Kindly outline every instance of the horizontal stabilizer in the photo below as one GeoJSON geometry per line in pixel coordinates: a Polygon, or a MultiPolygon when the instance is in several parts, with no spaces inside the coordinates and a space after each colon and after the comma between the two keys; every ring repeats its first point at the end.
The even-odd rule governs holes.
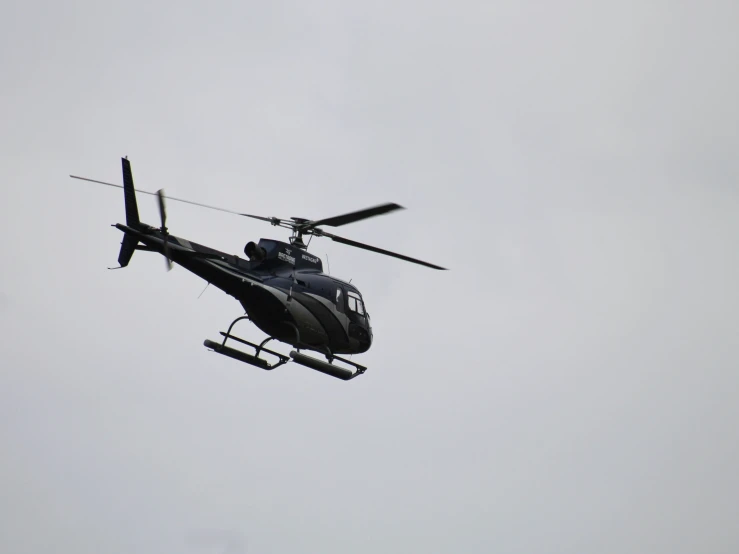
{"type": "Polygon", "coordinates": [[[125,234],[123,239],[118,259],[118,262],[121,267],[126,267],[129,263],[136,249],[138,243],[138,239],[131,235],[125,234]]]}

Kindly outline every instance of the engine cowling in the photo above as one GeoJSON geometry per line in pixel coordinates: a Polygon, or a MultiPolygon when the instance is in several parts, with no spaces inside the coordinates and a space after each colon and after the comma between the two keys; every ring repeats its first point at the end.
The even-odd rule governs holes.
{"type": "Polygon", "coordinates": [[[252,241],[249,241],[245,246],[244,251],[249,260],[256,262],[264,260],[266,256],[266,251],[261,247],[252,241]]]}

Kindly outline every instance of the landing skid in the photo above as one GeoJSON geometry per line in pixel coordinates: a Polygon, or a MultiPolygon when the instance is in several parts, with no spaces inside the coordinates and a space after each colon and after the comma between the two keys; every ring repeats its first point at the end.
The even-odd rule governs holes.
{"type": "Polygon", "coordinates": [[[329,362],[325,362],[295,351],[291,351],[290,356],[294,362],[305,366],[331,376],[344,380],[350,380],[364,373],[368,369],[365,367],[340,357],[334,356],[329,357],[329,362]],[[338,360],[355,368],[355,371],[339,366],[333,364],[333,360],[338,360]]]}
{"type": "Polygon", "coordinates": [[[265,344],[274,338],[270,336],[258,345],[231,334],[231,330],[238,321],[245,319],[249,319],[248,316],[241,316],[233,321],[226,332],[219,332],[224,338],[220,343],[206,339],[203,345],[215,352],[266,370],[271,370],[292,361],[299,364],[336,378],[348,381],[364,373],[368,369],[351,361],[334,355],[329,350],[326,356],[328,361],[326,362],[301,353],[297,351],[291,351],[289,357],[269,349],[265,348],[265,344]],[[252,355],[226,345],[228,338],[255,349],[256,354],[252,355]],[[259,357],[263,351],[277,358],[276,362],[271,363],[263,358],[259,357]],[[334,359],[355,368],[351,369],[333,364],[334,359]]]}

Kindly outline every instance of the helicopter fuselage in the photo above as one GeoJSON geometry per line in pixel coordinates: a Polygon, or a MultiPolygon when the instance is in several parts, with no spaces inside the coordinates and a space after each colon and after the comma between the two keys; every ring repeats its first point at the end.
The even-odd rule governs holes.
{"type": "MultiPolygon", "coordinates": [[[[291,244],[269,239],[260,239],[256,249],[257,254],[249,260],[213,249],[164,232],[160,229],[140,223],[134,227],[122,224],[114,225],[126,235],[121,256],[125,256],[125,240],[130,241],[130,257],[135,249],[159,252],[169,257],[175,263],[194,273],[239,301],[251,321],[270,337],[299,348],[334,354],[354,354],[366,352],[372,344],[372,328],[360,291],[352,285],[324,273],[321,259],[291,244]]],[[[125,266],[127,260],[118,260],[125,266]]]]}

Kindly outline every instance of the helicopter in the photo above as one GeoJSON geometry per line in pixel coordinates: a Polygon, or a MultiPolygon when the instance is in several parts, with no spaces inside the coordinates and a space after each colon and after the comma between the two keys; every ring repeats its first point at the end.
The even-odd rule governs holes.
{"type": "Polygon", "coordinates": [[[368,368],[341,356],[367,352],[372,345],[373,337],[369,314],[360,291],[350,283],[324,273],[321,259],[307,250],[312,237],[325,237],[337,242],[438,270],[447,269],[437,265],[328,233],[320,227],[337,227],[402,209],[398,204],[389,203],[337,216],[316,220],[294,217],[286,219],[248,214],[165,195],[163,189],[153,192],[135,190],[130,160],[125,156],[122,161],[123,185],[71,175],[75,179],[121,188],[124,192],[126,222],[111,225],[124,233],[118,258],[119,269],[127,266],[137,250],[159,253],[165,257],[167,271],[176,263],[236,299],[246,313],[233,320],[220,341],[204,340],[204,346],[214,352],[265,370],[272,370],[291,361],[339,379],[350,380],[364,373],[368,368]],[[263,221],[291,231],[289,242],[262,238],[256,243],[251,241],[244,246],[245,259],[170,234],[166,224],[165,198],[263,221]],[[140,222],[136,192],[157,196],[161,225],[156,227],[140,222]],[[260,344],[253,343],[233,334],[234,325],[247,319],[268,336],[260,344]],[[287,355],[265,347],[272,339],[294,347],[287,355]],[[254,350],[253,354],[226,344],[229,340],[254,350]],[[305,354],[301,350],[315,352],[325,357],[327,361],[305,354]],[[310,237],[306,245],[303,237],[310,237]]]}

